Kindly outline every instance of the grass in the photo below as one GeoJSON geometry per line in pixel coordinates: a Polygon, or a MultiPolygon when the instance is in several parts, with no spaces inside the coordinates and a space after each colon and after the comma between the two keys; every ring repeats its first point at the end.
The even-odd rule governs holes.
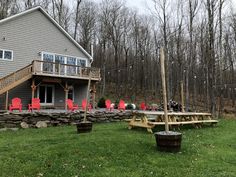
{"type": "Polygon", "coordinates": [[[236,176],[236,120],[221,120],[216,127],[205,127],[201,129],[182,129],[183,136],[181,152],[176,154],[160,152],[156,150],[155,137],[151,134],[147,133],[145,129],[127,130],[127,123],[118,123],[94,124],[92,133],[80,134],[76,134],[76,128],[72,126],[58,127],[54,127],[43,129],[31,129],[15,131],[0,132],[0,176],[6,177],[41,176],[53,177],[58,176],[68,177],[72,176],[85,177],[142,177],[161,176],[176,177],[180,176],[191,177],[209,176],[220,177],[231,177],[236,176]]]}

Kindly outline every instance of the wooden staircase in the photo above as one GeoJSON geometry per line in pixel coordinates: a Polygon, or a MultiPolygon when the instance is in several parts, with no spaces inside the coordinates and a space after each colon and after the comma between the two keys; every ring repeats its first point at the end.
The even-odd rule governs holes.
{"type": "Polygon", "coordinates": [[[0,78],[0,95],[12,89],[22,83],[28,80],[32,77],[33,65],[31,64],[17,71],[6,76],[2,78],[0,78]]]}

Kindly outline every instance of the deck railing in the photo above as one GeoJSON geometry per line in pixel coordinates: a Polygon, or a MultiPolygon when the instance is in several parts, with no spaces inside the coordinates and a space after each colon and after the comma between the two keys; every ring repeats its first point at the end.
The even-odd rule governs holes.
{"type": "Polygon", "coordinates": [[[8,75],[0,79],[0,93],[4,91],[3,90],[5,91],[5,88],[7,91],[7,88],[12,86],[12,85],[16,84],[20,81],[32,74],[32,64],[31,64],[27,66],[10,74],[11,75],[8,75]]]}
{"type": "Polygon", "coordinates": [[[91,79],[100,80],[100,70],[99,68],[87,67],[83,67],[75,65],[58,63],[56,62],[44,61],[38,60],[34,60],[33,63],[33,74],[42,75],[46,75],[63,77],[67,77],[84,79],[88,79],[89,78],[89,74],[91,71],[91,79]]]}

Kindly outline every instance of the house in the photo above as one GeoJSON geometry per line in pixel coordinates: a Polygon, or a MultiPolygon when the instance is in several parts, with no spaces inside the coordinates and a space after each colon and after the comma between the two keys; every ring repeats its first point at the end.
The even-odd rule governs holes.
{"type": "Polygon", "coordinates": [[[91,87],[95,90],[95,83],[100,80],[100,70],[97,68],[92,68],[91,65],[93,58],[66,32],[42,7],[38,6],[7,18],[0,20],[0,110],[7,108],[11,99],[15,97],[21,98],[24,108],[31,102],[31,98],[37,97],[40,98],[41,106],[48,108],[64,109],[66,106],[65,100],[68,98],[72,99],[74,102],[80,105],[83,98],[85,98],[88,86],[88,80],[91,79],[91,87]]]}

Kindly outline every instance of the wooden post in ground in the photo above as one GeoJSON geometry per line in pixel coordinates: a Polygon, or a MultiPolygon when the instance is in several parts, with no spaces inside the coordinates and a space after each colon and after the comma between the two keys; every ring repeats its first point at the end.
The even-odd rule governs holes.
{"type": "Polygon", "coordinates": [[[9,94],[8,96],[8,91],[6,91],[5,100],[5,110],[8,110],[8,100],[9,94]]]}
{"type": "Polygon", "coordinates": [[[182,112],[185,112],[184,97],[184,94],[183,81],[180,82],[181,92],[181,100],[182,108],[182,112]]]}
{"type": "Polygon", "coordinates": [[[93,101],[92,99],[93,103],[93,109],[95,109],[95,105],[96,93],[96,87],[94,82],[93,87],[93,101]]]}
{"type": "Polygon", "coordinates": [[[163,97],[164,110],[165,122],[165,130],[166,132],[169,131],[168,119],[167,104],[167,100],[166,87],[165,72],[165,59],[163,46],[160,50],[160,54],[161,70],[162,83],[163,97]]]}
{"type": "Polygon", "coordinates": [[[83,122],[86,122],[87,114],[87,108],[89,103],[87,102],[89,102],[88,98],[89,98],[90,89],[91,79],[91,71],[89,71],[89,78],[87,92],[86,98],[86,102],[84,116],[83,122]]]}
{"type": "Polygon", "coordinates": [[[69,91],[67,82],[66,81],[64,90],[65,92],[65,109],[67,112],[67,103],[68,95],[68,91],[69,91]]]}

